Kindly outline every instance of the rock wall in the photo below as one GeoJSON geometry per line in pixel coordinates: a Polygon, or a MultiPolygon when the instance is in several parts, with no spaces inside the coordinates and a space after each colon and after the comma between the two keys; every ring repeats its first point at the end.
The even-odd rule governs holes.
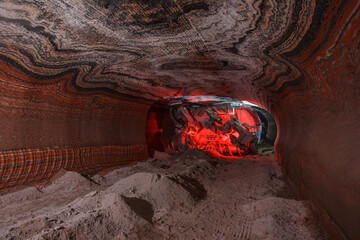
{"type": "Polygon", "coordinates": [[[147,154],[145,145],[141,144],[126,146],[111,146],[91,147],[59,149],[57,148],[14,150],[4,151],[0,151],[0,190],[3,192],[12,190],[12,188],[32,183],[38,183],[47,180],[63,169],[70,171],[75,171],[89,175],[100,171],[106,168],[115,167],[126,165],[146,158],[147,154]]]}
{"type": "Polygon", "coordinates": [[[121,96],[115,92],[100,88],[95,90],[82,90],[76,87],[72,82],[78,73],[75,69],[51,74],[43,69],[43,72],[31,72],[12,58],[2,55],[0,61],[0,191],[23,184],[27,184],[47,180],[62,168],[83,173],[93,173],[108,167],[123,165],[148,158],[145,133],[146,113],[149,107],[149,101],[131,99],[121,96]]]}
{"type": "Polygon", "coordinates": [[[280,127],[280,135],[277,142],[277,153],[283,164],[283,168],[300,194],[315,201],[321,210],[325,208],[324,219],[332,219],[326,223],[335,239],[360,239],[360,232],[358,225],[360,218],[360,195],[359,191],[360,181],[360,134],[360,82],[359,27],[360,21],[358,7],[355,3],[340,1],[330,2],[326,12],[322,10],[321,25],[317,26],[318,30],[317,37],[308,42],[306,48],[302,49],[298,47],[285,55],[303,74],[303,83],[280,94],[279,105],[276,112],[280,127]],[[334,221],[339,229],[328,222],[334,221]]]}

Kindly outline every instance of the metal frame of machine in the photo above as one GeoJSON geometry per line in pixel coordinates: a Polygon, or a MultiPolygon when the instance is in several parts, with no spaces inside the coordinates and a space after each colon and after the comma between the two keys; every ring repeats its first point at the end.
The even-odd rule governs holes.
{"type": "Polygon", "coordinates": [[[222,98],[214,96],[195,96],[193,97],[186,97],[174,98],[168,99],[172,102],[170,105],[170,115],[175,126],[175,133],[171,145],[172,149],[182,152],[190,148],[203,150],[207,152],[211,155],[218,158],[227,158],[236,157],[251,153],[256,153],[256,143],[260,140],[261,130],[261,122],[256,112],[250,107],[240,101],[229,98],[222,98]]]}

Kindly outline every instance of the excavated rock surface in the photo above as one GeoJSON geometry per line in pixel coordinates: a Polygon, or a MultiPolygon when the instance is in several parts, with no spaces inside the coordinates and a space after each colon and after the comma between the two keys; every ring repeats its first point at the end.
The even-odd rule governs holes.
{"type": "MultiPolygon", "coordinates": [[[[152,103],[164,97],[196,95],[211,95],[233,97],[254,102],[268,109],[277,121],[279,132],[276,144],[277,156],[297,192],[304,197],[309,197],[324,211],[325,220],[334,222],[330,229],[338,228],[337,238],[360,239],[359,223],[360,219],[360,166],[359,162],[360,70],[360,0],[261,0],[121,0],[38,0],[34,1],[2,0],[0,6],[0,151],[0,159],[11,159],[12,166],[0,169],[0,176],[12,176],[19,164],[24,164],[20,171],[29,171],[21,155],[39,156],[37,149],[48,148],[55,152],[58,147],[66,149],[98,146],[146,144],[144,136],[147,111],[152,103]],[[20,155],[9,155],[6,150],[24,149],[20,155]]],[[[128,149],[121,153],[132,157],[134,161],[145,159],[146,152],[137,153],[128,149]]],[[[75,160],[89,156],[85,151],[70,152],[75,160]]],[[[119,153],[102,151],[109,160],[117,157],[119,153]]],[[[48,165],[39,162],[39,174],[48,165]]]]}
{"type": "Polygon", "coordinates": [[[305,239],[327,239],[317,224],[317,216],[311,211],[311,204],[307,201],[296,199],[282,179],[280,168],[273,157],[263,156],[251,156],[232,162],[217,161],[202,153],[192,150],[167,160],[151,159],[131,167],[117,169],[104,176],[94,176],[91,180],[73,172],[64,172],[48,186],[39,190],[33,187],[2,196],[1,201],[0,239],[305,239]]]}

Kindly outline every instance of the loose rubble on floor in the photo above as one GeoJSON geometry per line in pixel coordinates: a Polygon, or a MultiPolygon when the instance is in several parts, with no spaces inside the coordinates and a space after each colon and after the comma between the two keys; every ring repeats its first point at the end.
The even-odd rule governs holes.
{"type": "Polygon", "coordinates": [[[319,226],[316,214],[312,210],[312,206],[309,201],[298,200],[285,183],[279,166],[273,156],[250,155],[236,161],[228,162],[213,159],[201,151],[189,150],[177,156],[168,156],[162,153],[155,154],[155,158],[131,166],[103,172],[91,177],[63,170],[46,187],[29,187],[0,197],[0,239],[208,239],[328,239],[319,226]]]}

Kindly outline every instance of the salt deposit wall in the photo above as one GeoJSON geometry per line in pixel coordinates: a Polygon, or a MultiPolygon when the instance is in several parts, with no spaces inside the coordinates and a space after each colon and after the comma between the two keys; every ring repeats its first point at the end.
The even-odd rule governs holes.
{"type": "Polygon", "coordinates": [[[100,0],[45,0],[21,2],[13,0],[5,0],[0,2],[0,151],[0,186],[2,190],[20,184],[44,180],[59,168],[63,167],[84,172],[91,172],[105,167],[124,164],[145,159],[147,155],[145,131],[147,112],[152,103],[165,96],[198,95],[208,94],[233,97],[254,102],[266,108],[274,115],[279,128],[276,146],[276,155],[295,190],[303,197],[312,199],[318,207],[334,239],[360,239],[358,224],[360,220],[360,151],[360,88],[359,84],[360,42],[359,31],[360,21],[358,0],[298,0],[268,1],[164,0],[148,1],[132,0],[122,1],[100,0]],[[102,160],[92,160],[99,155],[102,160]]]}

